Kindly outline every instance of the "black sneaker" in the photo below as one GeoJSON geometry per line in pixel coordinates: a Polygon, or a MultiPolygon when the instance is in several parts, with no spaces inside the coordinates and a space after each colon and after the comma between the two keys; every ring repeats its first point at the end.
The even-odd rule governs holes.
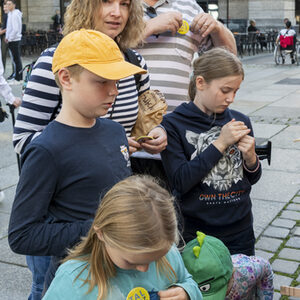
{"type": "Polygon", "coordinates": [[[15,77],[13,73],[6,79],[9,80],[16,78],[15,77]]]}
{"type": "Polygon", "coordinates": [[[295,59],[292,58],[291,61],[292,64],[295,64],[295,59]]]}
{"type": "Polygon", "coordinates": [[[283,57],[282,62],[282,64],[285,64],[285,59],[283,57]]]}

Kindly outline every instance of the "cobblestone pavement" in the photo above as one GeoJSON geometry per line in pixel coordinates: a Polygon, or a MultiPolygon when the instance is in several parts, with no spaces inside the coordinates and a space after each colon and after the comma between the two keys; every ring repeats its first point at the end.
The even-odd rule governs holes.
{"type": "MultiPolygon", "coordinates": [[[[271,263],[274,271],[275,300],[280,299],[297,299],[292,297],[281,296],[279,290],[281,285],[288,285],[300,287],[300,165],[300,142],[297,143],[293,141],[300,137],[300,67],[289,64],[278,66],[274,63],[272,54],[264,54],[253,57],[246,57],[242,59],[245,70],[245,79],[232,107],[248,115],[251,119],[257,140],[261,141],[272,140],[272,155],[271,166],[267,164],[266,160],[262,161],[263,165],[263,175],[259,182],[253,186],[252,195],[255,234],[257,238],[256,249],[256,254],[268,259],[271,263]]],[[[12,203],[18,178],[16,159],[11,142],[12,129],[11,120],[0,124],[0,187],[5,193],[6,198],[0,205],[0,300],[19,300],[27,299],[31,282],[30,273],[26,266],[24,256],[15,254],[10,251],[7,241],[7,227],[12,203]]],[[[21,95],[20,87],[14,86],[14,93],[21,95]]],[[[32,61],[32,57],[23,58],[23,64],[32,61]]],[[[8,70],[6,75],[10,75],[8,70]]]]}

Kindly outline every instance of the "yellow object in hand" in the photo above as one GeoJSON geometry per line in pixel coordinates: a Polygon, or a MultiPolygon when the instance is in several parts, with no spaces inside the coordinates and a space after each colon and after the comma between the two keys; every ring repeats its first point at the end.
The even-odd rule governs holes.
{"type": "Polygon", "coordinates": [[[189,30],[189,25],[187,21],[185,20],[183,20],[182,25],[178,30],[178,33],[183,35],[187,33],[189,30]]]}

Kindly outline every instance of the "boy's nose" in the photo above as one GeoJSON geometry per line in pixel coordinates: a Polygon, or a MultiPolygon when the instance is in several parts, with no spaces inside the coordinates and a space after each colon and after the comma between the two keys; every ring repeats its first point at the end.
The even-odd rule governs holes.
{"type": "Polygon", "coordinates": [[[114,81],[112,81],[109,89],[109,95],[112,96],[117,96],[119,94],[118,89],[118,82],[114,81]]]}

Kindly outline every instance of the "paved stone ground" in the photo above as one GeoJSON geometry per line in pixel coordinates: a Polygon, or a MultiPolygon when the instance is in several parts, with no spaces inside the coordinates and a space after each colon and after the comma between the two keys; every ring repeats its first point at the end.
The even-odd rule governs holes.
{"type": "MultiPolygon", "coordinates": [[[[279,289],[281,285],[288,285],[300,287],[300,194],[300,142],[294,142],[295,138],[300,138],[300,67],[288,64],[276,66],[273,60],[272,54],[264,54],[253,57],[244,57],[245,79],[232,107],[250,116],[257,139],[261,142],[270,139],[273,144],[271,166],[267,164],[266,160],[263,161],[263,175],[259,182],[253,187],[252,194],[255,233],[257,238],[256,253],[270,261],[274,270],[275,299],[296,299],[284,296],[280,297],[279,289]]],[[[7,229],[11,207],[18,178],[16,159],[11,142],[12,128],[11,118],[5,122],[0,124],[0,189],[4,190],[6,197],[0,206],[0,300],[19,300],[27,299],[31,282],[30,273],[27,269],[24,256],[15,254],[10,251],[7,241],[7,229]]],[[[17,95],[21,94],[20,87],[13,86],[14,91],[17,95]]],[[[24,57],[23,64],[31,61],[33,57],[24,57]]],[[[10,75],[8,70],[6,75],[10,75]]]]}

